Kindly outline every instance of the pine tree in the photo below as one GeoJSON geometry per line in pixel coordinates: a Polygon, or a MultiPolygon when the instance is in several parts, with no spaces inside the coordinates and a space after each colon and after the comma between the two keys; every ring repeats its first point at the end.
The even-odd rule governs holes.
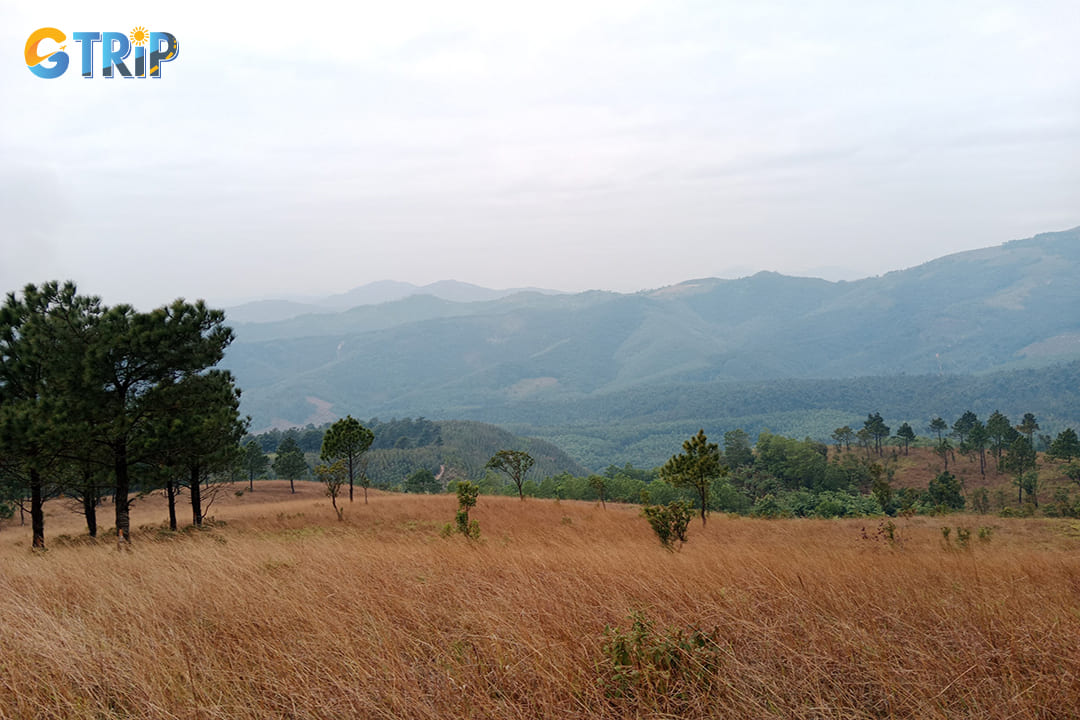
{"type": "Polygon", "coordinates": [[[350,415],[335,422],[326,432],[323,438],[320,457],[325,462],[332,462],[338,459],[343,460],[347,471],[349,486],[349,501],[353,501],[354,481],[358,473],[364,488],[366,505],[368,500],[367,495],[368,481],[364,466],[364,454],[372,445],[374,438],[373,432],[361,424],[350,415]]]}
{"type": "Polygon", "coordinates": [[[718,444],[709,442],[702,428],[697,434],[683,443],[683,452],[670,458],[660,471],[661,478],[675,487],[692,489],[697,493],[700,504],[700,513],[703,525],[706,523],[711,485],[713,481],[726,475],[728,469],[722,465],[718,444]]]}

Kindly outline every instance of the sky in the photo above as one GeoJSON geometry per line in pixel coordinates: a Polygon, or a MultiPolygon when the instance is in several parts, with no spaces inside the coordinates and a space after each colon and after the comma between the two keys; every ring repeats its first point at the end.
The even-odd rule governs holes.
{"type": "MultiPolygon", "coordinates": [[[[109,302],[151,307],[181,296],[223,305],[260,297],[320,296],[386,278],[422,284],[449,278],[497,288],[533,286],[569,291],[604,289],[629,292],[707,276],[736,277],[762,270],[848,280],[912,266],[945,255],[1080,224],[1080,2],[750,2],[661,0],[304,2],[253,13],[249,3],[206,2],[160,3],[0,2],[0,291],[50,279],[70,279],[109,302]],[[128,32],[139,26],[176,35],[181,50],[156,79],[81,78],[78,50],[61,78],[39,79],[22,57],[29,33],[47,25],[64,31],[128,32]]],[[[45,39],[40,54],[57,49],[45,39]]]]}

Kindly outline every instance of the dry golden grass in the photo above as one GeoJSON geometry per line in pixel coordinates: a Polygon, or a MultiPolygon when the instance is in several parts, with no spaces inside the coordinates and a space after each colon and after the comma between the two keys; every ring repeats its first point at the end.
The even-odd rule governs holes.
{"type": "MultiPolygon", "coordinates": [[[[900,545],[876,540],[876,521],[762,520],[713,516],[704,530],[696,520],[682,552],[663,551],[633,507],[482,497],[473,515],[481,524],[481,542],[439,535],[455,511],[454,498],[373,494],[370,505],[346,503],[345,522],[338,522],[316,486],[304,484],[295,498],[279,485],[263,484],[255,493],[220,501],[212,513],[225,524],[200,533],[138,532],[132,552],[118,552],[110,542],[57,541],[56,533],[80,531],[60,506],[50,508],[48,552],[30,552],[27,528],[5,527],[0,533],[0,718],[576,718],[580,717],[869,718],[1065,718],[1080,713],[1080,525],[1073,521],[952,518],[897,520],[900,545]],[[605,626],[629,627],[628,615],[646,611],[658,628],[716,628],[718,667],[709,684],[680,686],[681,692],[611,697],[603,649],[605,626]],[[993,538],[964,550],[943,548],[940,525],[994,525],[993,538]]],[[[146,500],[135,509],[136,522],[163,520],[161,500],[146,500]]]]}
{"type": "MultiPolygon", "coordinates": [[[[912,447],[906,456],[902,448],[890,447],[881,458],[871,456],[870,460],[894,463],[893,486],[899,488],[913,488],[925,490],[931,480],[944,470],[941,458],[934,449],[927,447],[912,447]]],[[[986,488],[992,493],[999,490],[1004,491],[1007,501],[1015,505],[1017,494],[1014,476],[1008,473],[997,471],[996,461],[987,451],[986,477],[980,473],[978,458],[975,454],[966,455],[956,452],[950,457],[948,470],[959,479],[968,493],[975,488],[986,488]]],[[[1076,485],[1065,476],[1063,463],[1048,459],[1044,453],[1038,453],[1040,503],[1049,503],[1056,489],[1063,488],[1072,493],[1076,491],[1076,485]]],[[[830,459],[835,459],[838,455],[830,445],[830,459]]],[[[864,457],[862,450],[852,450],[858,458],[864,457]]]]}

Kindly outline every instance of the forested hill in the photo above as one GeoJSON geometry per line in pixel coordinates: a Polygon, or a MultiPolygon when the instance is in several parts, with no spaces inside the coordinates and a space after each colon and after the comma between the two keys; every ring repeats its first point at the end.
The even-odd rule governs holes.
{"type": "MultiPolygon", "coordinates": [[[[346,413],[368,417],[418,415],[553,424],[552,407],[567,412],[562,424],[584,420],[576,411],[611,401],[628,410],[618,397],[647,396],[658,389],[788,379],[963,375],[1026,368],[1042,368],[1080,358],[1080,232],[1079,228],[944,257],[920,266],[854,282],[835,282],[765,273],[737,280],[703,279],[633,295],[599,292],[557,296],[523,293],[485,302],[453,302],[433,297],[417,297],[335,313],[307,315],[280,323],[236,324],[237,338],[225,359],[244,391],[243,407],[259,429],[274,424],[321,422],[346,413]]],[[[620,422],[634,423],[634,416],[619,415],[620,422]]]]}
{"type": "MultiPolygon", "coordinates": [[[[583,476],[588,470],[550,442],[536,438],[516,436],[504,429],[489,424],[466,421],[432,421],[424,418],[381,421],[375,418],[364,422],[374,432],[374,442],[366,454],[367,474],[375,485],[384,487],[398,485],[417,470],[428,470],[444,482],[454,479],[482,480],[487,473],[486,464],[498,450],[511,448],[529,452],[535,462],[533,476],[541,478],[567,473],[583,476]]],[[[325,427],[309,427],[303,430],[271,431],[255,437],[264,452],[275,452],[285,436],[292,436],[300,449],[314,456],[321,450],[325,427]]]]}

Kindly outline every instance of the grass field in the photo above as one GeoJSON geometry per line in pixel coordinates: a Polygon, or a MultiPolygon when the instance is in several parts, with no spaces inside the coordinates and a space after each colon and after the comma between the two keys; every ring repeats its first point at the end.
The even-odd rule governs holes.
{"type": "Polygon", "coordinates": [[[479,543],[439,533],[455,512],[453,497],[372,494],[370,504],[352,503],[339,523],[317,485],[302,483],[294,497],[285,483],[267,482],[240,497],[230,493],[212,508],[217,523],[207,531],[172,534],[158,528],[166,516],[160,498],[143,499],[134,509],[135,543],[130,553],[80,537],[82,520],[54,501],[48,509],[46,553],[29,551],[29,529],[7,523],[0,532],[0,718],[562,718],[709,717],[742,718],[1063,718],[1080,714],[1080,522],[1067,520],[952,517],[897,519],[893,543],[879,533],[878,521],[764,520],[713,516],[704,530],[697,520],[681,553],[662,550],[634,507],[482,497],[473,513],[482,530],[479,543]],[[957,527],[972,530],[967,549],[956,546],[957,527]],[[952,527],[947,545],[940,528],[952,527]]]}

